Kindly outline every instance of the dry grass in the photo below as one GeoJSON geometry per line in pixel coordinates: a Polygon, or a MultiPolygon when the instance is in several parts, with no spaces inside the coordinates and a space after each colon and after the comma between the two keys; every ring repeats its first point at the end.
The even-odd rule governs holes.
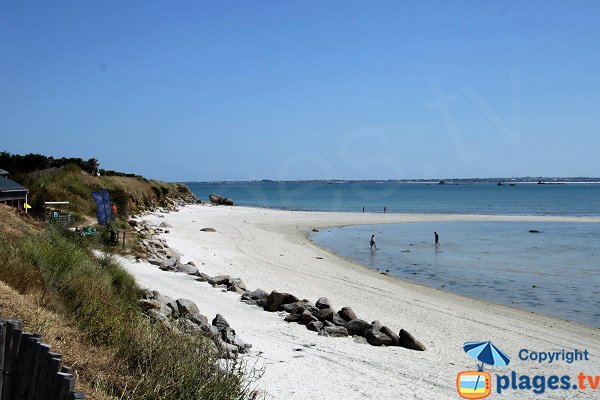
{"type": "Polygon", "coordinates": [[[42,292],[30,292],[26,295],[22,295],[4,283],[0,281],[0,315],[5,318],[20,319],[24,321],[24,329],[31,332],[38,332],[42,334],[45,342],[52,346],[53,351],[60,352],[63,356],[64,364],[72,367],[77,379],[76,388],[86,393],[86,398],[100,400],[107,400],[116,398],[105,394],[101,388],[106,386],[106,382],[112,381],[118,377],[112,376],[113,367],[117,361],[115,355],[108,349],[90,345],[81,332],[75,327],[71,325],[60,316],[44,307],[44,297],[42,292]]]}

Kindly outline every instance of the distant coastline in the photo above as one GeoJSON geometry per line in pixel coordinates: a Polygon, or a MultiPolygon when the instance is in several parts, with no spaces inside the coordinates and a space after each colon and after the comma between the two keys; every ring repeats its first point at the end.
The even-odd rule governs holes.
{"type": "Polygon", "coordinates": [[[425,179],[399,179],[379,180],[375,179],[367,180],[356,180],[330,179],[296,180],[273,180],[269,179],[255,180],[224,180],[202,181],[184,181],[178,182],[186,184],[192,183],[205,184],[268,183],[316,183],[333,184],[356,183],[406,183],[429,184],[437,184],[442,181],[448,184],[475,184],[479,183],[486,184],[508,183],[523,184],[600,184],[600,177],[513,177],[509,178],[505,177],[499,178],[447,178],[425,179]]]}

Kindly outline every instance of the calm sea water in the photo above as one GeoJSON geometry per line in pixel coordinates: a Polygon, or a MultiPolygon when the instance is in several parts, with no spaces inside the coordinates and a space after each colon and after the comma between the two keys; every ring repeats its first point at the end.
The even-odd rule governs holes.
{"type": "Polygon", "coordinates": [[[594,326],[600,328],[600,224],[588,223],[476,222],[442,222],[438,223],[422,223],[356,226],[323,230],[312,237],[314,241],[340,255],[353,259],[366,266],[426,285],[502,304],[510,305],[594,326]],[[369,250],[369,241],[372,234],[376,235],[377,250],[369,250]],[[433,231],[440,234],[440,246],[434,246],[433,231]],[[530,229],[540,230],[540,233],[529,233],[530,229]]]}
{"type": "MultiPolygon", "coordinates": [[[[600,327],[600,224],[584,223],[457,222],[361,226],[340,228],[322,231],[312,237],[316,242],[336,253],[368,266],[426,285],[502,304],[506,304],[600,327]],[[375,234],[379,249],[371,253],[368,244],[371,234],[375,234]],[[441,247],[433,246],[433,231],[440,233],[441,247]],[[541,233],[528,233],[534,228],[541,233]]],[[[493,184],[474,184],[452,185],[394,183],[286,183],[255,182],[222,184],[187,183],[198,198],[207,200],[209,194],[216,193],[230,198],[240,205],[300,210],[361,212],[364,205],[366,212],[382,212],[385,206],[389,212],[600,216],[600,184],[539,185],[533,184],[518,184],[514,186],[497,186],[493,184]]]]}
{"type": "Polygon", "coordinates": [[[600,215],[600,184],[537,185],[533,184],[518,184],[514,186],[497,186],[493,184],[473,184],[451,185],[394,183],[343,183],[337,184],[315,183],[273,183],[258,182],[254,183],[230,183],[224,184],[202,183],[186,183],[196,196],[206,201],[209,194],[214,193],[231,198],[239,205],[280,208],[299,210],[338,211],[361,212],[364,205],[366,212],[382,212],[384,207],[390,212],[434,213],[498,214],[539,215],[600,215]]]}

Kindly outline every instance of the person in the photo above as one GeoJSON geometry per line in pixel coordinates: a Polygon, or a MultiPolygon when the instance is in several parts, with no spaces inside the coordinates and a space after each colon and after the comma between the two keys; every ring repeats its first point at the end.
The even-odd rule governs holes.
{"type": "Polygon", "coordinates": [[[439,246],[439,236],[437,232],[434,232],[435,245],[438,246],[439,246]]]}
{"type": "Polygon", "coordinates": [[[117,208],[115,204],[113,202],[111,207],[112,209],[113,218],[115,218],[117,214],[117,208]]]}
{"type": "Polygon", "coordinates": [[[384,206],[384,214],[387,213],[387,208],[388,207],[384,206]]]}
{"type": "Polygon", "coordinates": [[[372,235],[370,242],[370,249],[372,250],[373,248],[377,249],[374,238],[375,235],[372,235]]]}
{"type": "Polygon", "coordinates": [[[363,214],[365,212],[365,208],[363,205],[362,210],[363,214]]]}

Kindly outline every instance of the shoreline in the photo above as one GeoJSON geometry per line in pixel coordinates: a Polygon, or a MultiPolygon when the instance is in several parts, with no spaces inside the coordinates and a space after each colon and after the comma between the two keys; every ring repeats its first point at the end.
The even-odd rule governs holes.
{"type": "MultiPolygon", "coordinates": [[[[418,354],[402,348],[379,348],[355,342],[353,338],[323,338],[299,325],[284,323],[282,317],[239,302],[239,297],[207,287],[182,274],[163,272],[144,263],[130,263],[126,266],[140,284],[170,296],[190,298],[207,314],[222,313],[236,328],[241,337],[254,345],[252,358],[267,369],[258,384],[273,399],[300,398],[361,398],[365,393],[386,398],[456,398],[455,379],[459,371],[473,368],[473,362],[461,350],[465,341],[490,340],[512,356],[519,373],[540,373],[538,364],[519,362],[516,356],[520,347],[546,351],[561,348],[586,348],[593,354],[600,354],[599,330],[590,326],[460,295],[386,275],[334,254],[312,242],[308,237],[313,228],[368,224],[466,220],[600,222],[600,217],[574,217],[348,213],[282,211],[257,208],[195,205],[181,208],[180,212],[142,217],[154,224],[164,221],[172,225],[169,234],[161,235],[173,249],[180,251],[186,260],[193,260],[202,271],[211,275],[224,274],[242,278],[250,290],[258,288],[288,292],[314,301],[321,296],[327,296],[337,309],[346,306],[352,307],[360,317],[368,321],[378,319],[395,330],[402,328],[412,333],[427,346],[427,351],[418,354]],[[313,383],[315,369],[323,376],[323,382],[313,383]],[[217,233],[199,232],[204,227],[216,227],[217,233]],[[331,382],[340,380],[349,384],[332,388],[331,382]]],[[[543,366],[543,374],[576,374],[586,366],[564,364],[543,366]]],[[[510,398],[530,398],[528,391],[513,391],[510,398]]],[[[493,370],[499,373],[508,373],[510,366],[493,370]]]]}

